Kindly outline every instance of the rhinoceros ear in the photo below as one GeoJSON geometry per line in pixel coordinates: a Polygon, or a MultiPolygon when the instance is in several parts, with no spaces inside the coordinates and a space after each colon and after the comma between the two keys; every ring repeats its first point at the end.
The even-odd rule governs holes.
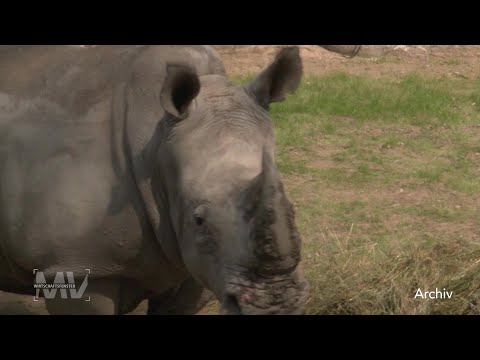
{"type": "Polygon", "coordinates": [[[287,95],[296,91],[300,84],[303,72],[303,67],[298,47],[288,47],[282,49],[277,55],[272,64],[261,73],[247,86],[247,90],[261,106],[268,110],[270,103],[283,101],[287,95]]]}
{"type": "Polygon", "coordinates": [[[167,65],[167,74],[160,97],[160,101],[165,111],[176,118],[180,119],[184,117],[188,111],[189,106],[196,97],[200,90],[200,82],[198,76],[193,69],[185,66],[171,65],[167,65]]]}

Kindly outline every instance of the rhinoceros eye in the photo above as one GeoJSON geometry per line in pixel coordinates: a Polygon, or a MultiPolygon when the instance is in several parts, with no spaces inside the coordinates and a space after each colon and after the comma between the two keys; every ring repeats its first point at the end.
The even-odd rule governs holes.
{"type": "Polygon", "coordinates": [[[205,221],[206,213],[206,206],[203,204],[202,204],[195,209],[193,213],[193,218],[194,222],[197,226],[201,226],[204,225],[205,221]]]}
{"type": "Polygon", "coordinates": [[[203,225],[205,221],[204,218],[198,215],[194,215],[194,219],[195,223],[197,226],[201,226],[203,225]]]}

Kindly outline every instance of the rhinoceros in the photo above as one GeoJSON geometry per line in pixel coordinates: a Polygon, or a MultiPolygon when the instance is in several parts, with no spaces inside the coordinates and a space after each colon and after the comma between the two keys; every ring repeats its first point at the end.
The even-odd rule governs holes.
{"type": "Polygon", "coordinates": [[[148,300],[148,314],[196,314],[212,296],[219,300],[221,314],[304,314],[309,285],[301,271],[301,238],[296,225],[294,207],[286,195],[276,163],[273,127],[269,113],[270,104],[284,100],[299,87],[302,77],[302,61],[297,47],[286,47],[279,51],[270,64],[245,86],[236,86],[227,76],[224,65],[214,49],[208,46],[99,46],[86,48],[66,46],[10,46],[0,49],[0,290],[13,293],[44,296],[33,285],[40,271],[48,283],[59,287],[58,273],[72,274],[75,285],[85,277],[87,286],[82,297],[45,296],[46,307],[50,314],[125,314],[136,308],[141,301],[148,300]]]}

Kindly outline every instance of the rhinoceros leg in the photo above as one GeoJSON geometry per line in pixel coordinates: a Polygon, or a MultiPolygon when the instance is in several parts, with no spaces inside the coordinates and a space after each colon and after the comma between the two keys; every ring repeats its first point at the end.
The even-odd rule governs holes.
{"type": "Polygon", "coordinates": [[[151,297],[148,302],[148,310],[147,315],[194,315],[200,311],[214,296],[212,293],[199,284],[194,279],[190,278],[182,283],[181,285],[167,292],[151,297]]]}
{"type": "Polygon", "coordinates": [[[110,280],[96,279],[88,282],[88,286],[82,299],[63,299],[59,296],[57,296],[53,299],[45,299],[47,310],[51,315],[115,315],[119,313],[118,307],[119,301],[119,293],[120,285],[118,281],[110,280]],[[90,297],[89,301],[85,301],[90,297]]]}

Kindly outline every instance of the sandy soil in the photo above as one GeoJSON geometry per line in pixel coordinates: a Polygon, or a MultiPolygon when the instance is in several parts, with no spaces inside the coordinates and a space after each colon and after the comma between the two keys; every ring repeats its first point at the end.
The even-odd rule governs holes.
{"type": "MultiPolygon", "coordinates": [[[[422,73],[437,76],[458,76],[472,78],[480,76],[480,46],[476,45],[467,46],[449,45],[436,46],[430,45],[401,48],[390,52],[383,56],[370,58],[359,56],[351,59],[314,45],[304,45],[300,47],[306,75],[321,75],[337,71],[342,71],[352,74],[363,74],[377,77],[384,76],[401,76],[412,73],[422,73]]],[[[262,70],[269,63],[281,46],[257,45],[253,46],[226,46],[216,47],[224,62],[228,73],[234,75],[249,73],[255,73],[262,70]]]]}

